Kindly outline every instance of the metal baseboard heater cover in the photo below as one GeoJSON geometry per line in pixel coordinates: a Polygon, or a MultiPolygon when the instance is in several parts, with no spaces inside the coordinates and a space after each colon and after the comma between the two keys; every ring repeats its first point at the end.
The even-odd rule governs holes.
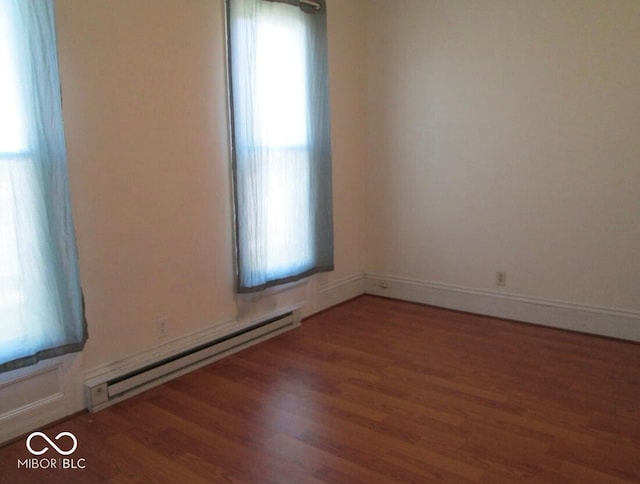
{"type": "Polygon", "coordinates": [[[130,397],[225,357],[253,345],[299,326],[300,322],[300,310],[295,310],[273,318],[269,319],[234,333],[184,351],[116,377],[101,382],[94,379],[86,383],[85,387],[87,399],[87,405],[90,412],[95,412],[130,397]]]}

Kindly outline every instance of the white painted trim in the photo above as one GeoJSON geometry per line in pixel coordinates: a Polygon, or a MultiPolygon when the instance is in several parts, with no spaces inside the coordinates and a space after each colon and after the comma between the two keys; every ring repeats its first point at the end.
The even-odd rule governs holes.
{"type": "Polygon", "coordinates": [[[569,330],[640,342],[640,312],[585,305],[526,296],[474,289],[376,274],[365,274],[365,293],[468,312],[569,330]]]}
{"type": "Polygon", "coordinates": [[[254,323],[276,317],[284,313],[296,310],[309,304],[311,300],[313,281],[311,277],[303,280],[268,288],[259,292],[244,294],[237,294],[236,298],[237,308],[237,323],[242,327],[246,326],[247,322],[254,323]]]}
{"type": "Polygon", "coordinates": [[[318,289],[316,311],[319,312],[364,294],[365,290],[365,278],[364,274],[360,273],[323,286],[318,289]]]}
{"type": "Polygon", "coordinates": [[[0,415],[0,444],[32,431],[43,427],[53,421],[61,419],[84,409],[84,399],[82,383],[82,365],[80,353],[74,353],[45,360],[35,365],[4,373],[0,377],[0,398],[9,399],[9,394],[3,396],[3,392],[10,392],[13,399],[18,399],[15,408],[0,415]],[[35,380],[39,378],[48,378],[51,386],[55,391],[49,394],[31,395],[32,399],[27,398],[20,402],[23,398],[19,392],[21,383],[29,385],[29,380],[35,380]]]}

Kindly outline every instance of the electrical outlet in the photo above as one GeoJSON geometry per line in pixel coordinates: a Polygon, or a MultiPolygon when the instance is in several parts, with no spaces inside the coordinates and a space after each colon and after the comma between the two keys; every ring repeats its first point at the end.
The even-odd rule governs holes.
{"type": "Polygon", "coordinates": [[[389,287],[387,281],[380,281],[379,283],[379,287],[382,289],[387,289],[389,287]]]}
{"type": "Polygon", "coordinates": [[[163,338],[167,336],[168,328],[168,321],[167,317],[161,317],[156,320],[156,332],[158,339],[159,339],[163,338]]]}
{"type": "Polygon", "coordinates": [[[506,286],[506,282],[507,274],[506,272],[498,272],[496,273],[496,277],[495,284],[498,286],[506,286]]]}

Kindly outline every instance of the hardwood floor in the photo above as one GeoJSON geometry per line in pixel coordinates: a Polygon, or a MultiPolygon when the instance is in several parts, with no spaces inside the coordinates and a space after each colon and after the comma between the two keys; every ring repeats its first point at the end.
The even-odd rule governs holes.
{"type": "Polygon", "coordinates": [[[84,469],[17,469],[17,460],[28,458],[24,438],[0,449],[0,481],[9,483],[32,482],[349,482],[480,482],[484,483],[543,482],[640,482],[640,345],[571,333],[373,297],[365,296],[310,318],[299,328],[95,414],[83,414],[44,431],[51,437],[62,431],[73,432],[79,441],[73,459],[83,458],[84,469]]]}

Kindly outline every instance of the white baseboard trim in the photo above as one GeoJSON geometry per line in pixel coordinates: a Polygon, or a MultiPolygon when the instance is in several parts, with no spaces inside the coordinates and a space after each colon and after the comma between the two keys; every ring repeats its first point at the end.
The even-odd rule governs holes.
{"type": "Polygon", "coordinates": [[[326,285],[319,288],[317,298],[316,311],[319,312],[364,294],[365,292],[365,276],[361,273],[326,285]]]}
{"type": "Polygon", "coordinates": [[[374,274],[365,274],[365,293],[473,313],[574,331],[640,342],[640,312],[629,311],[570,303],[539,298],[480,290],[374,274]]]}

